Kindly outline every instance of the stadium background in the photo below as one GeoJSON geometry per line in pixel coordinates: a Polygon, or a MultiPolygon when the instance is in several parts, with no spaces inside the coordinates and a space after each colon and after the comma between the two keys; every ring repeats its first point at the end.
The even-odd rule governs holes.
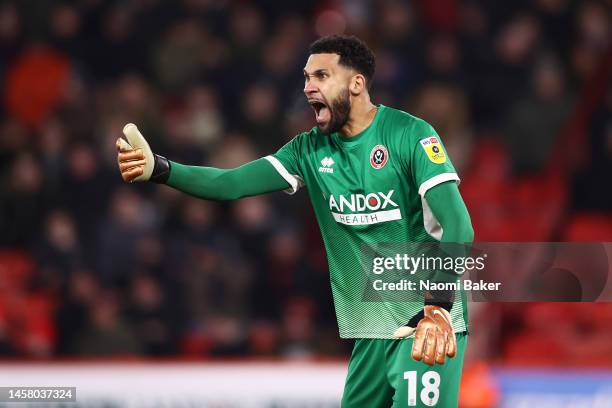
{"type": "MultiPolygon", "coordinates": [[[[373,101],[406,110],[427,120],[438,130],[463,180],[461,190],[472,217],[477,241],[612,241],[612,114],[610,2],[598,1],[545,0],[500,2],[443,0],[433,1],[216,1],[208,0],[48,1],[0,3],[0,78],[2,98],[0,129],[0,356],[12,367],[46,367],[74,360],[153,361],[233,361],[298,361],[345,364],[352,343],[338,340],[323,247],[305,192],[291,198],[279,193],[224,204],[195,200],[164,186],[122,184],[117,168],[114,143],[125,123],[136,122],[156,152],[183,163],[231,167],[273,152],[295,134],[313,126],[313,113],[304,101],[302,71],[309,43],[319,35],[348,31],[364,38],[377,54],[377,71],[373,86],[373,101]]],[[[564,395],[580,382],[612,384],[612,306],[606,303],[471,304],[472,329],[462,392],[462,407],[499,406],[531,375],[526,394],[564,395]]],[[[587,387],[577,394],[600,392],[587,387]]]]}

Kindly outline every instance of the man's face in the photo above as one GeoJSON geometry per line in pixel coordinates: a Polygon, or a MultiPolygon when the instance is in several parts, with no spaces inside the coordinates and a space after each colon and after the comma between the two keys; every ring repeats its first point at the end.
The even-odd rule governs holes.
{"type": "Polygon", "coordinates": [[[319,130],[323,133],[329,134],[339,131],[348,121],[351,105],[349,94],[349,86],[352,74],[351,70],[339,64],[340,55],[328,53],[323,54],[311,54],[304,69],[305,84],[304,92],[315,113],[315,117],[319,130]]]}

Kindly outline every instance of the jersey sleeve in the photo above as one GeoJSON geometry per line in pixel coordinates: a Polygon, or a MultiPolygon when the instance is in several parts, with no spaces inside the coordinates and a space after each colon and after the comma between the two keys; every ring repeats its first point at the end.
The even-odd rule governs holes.
{"type": "Polygon", "coordinates": [[[441,183],[448,181],[455,181],[459,183],[459,177],[447,154],[441,139],[432,126],[423,121],[419,121],[419,123],[413,128],[410,137],[406,139],[410,144],[406,150],[409,155],[409,166],[420,196],[424,197],[426,192],[431,188],[441,183]]]}
{"type": "Polygon", "coordinates": [[[302,155],[300,153],[305,136],[305,134],[299,134],[283,146],[274,154],[266,156],[265,159],[269,161],[279,174],[289,183],[290,187],[285,192],[292,195],[305,185],[304,180],[301,163],[300,159],[302,155]]]}

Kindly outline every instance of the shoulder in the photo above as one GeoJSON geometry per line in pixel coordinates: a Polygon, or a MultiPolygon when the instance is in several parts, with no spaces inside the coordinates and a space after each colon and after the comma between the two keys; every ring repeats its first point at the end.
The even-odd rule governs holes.
{"type": "Polygon", "coordinates": [[[309,151],[315,150],[323,144],[327,143],[329,141],[330,137],[327,135],[320,133],[316,126],[311,129],[307,131],[302,132],[293,137],[286,145],[291,145],[293,149],[302,153],[306,153],[309,151]]]}
{"type": "Polygon", "coordinates": [[[414,133],[422,135],[425,137],[422,132],[434,131],[432,126],[424,120],[405,111],[385,106],[383,119],[387,123],[400,128],[407,134],[414,133]]]}
{"type": "Polygon", "coordinates": [[[401,110],[384,106],[384,122],[383,126],[388,127],[395,134],[400,134],[401,136],[402,142],[415,142],[419,140],[436,134],[434,128],[426,121],[416,116],[401,110]]]}
{"type": "Polygon", "coordinates": [[[312,143],[312,140],[316,137],[315,128],[299,133],[290,139],[282,146],[281,150],[291,149],[297,151],[307,148],[310,143],[312,143]]]}
{"type": "Polygon", "coordinates": [[[305,145],[313,142],[320,136],[319,133],[318,129],[316,126],[311,129],[307,131],[302,132],[296,135],[291,141],[297,143],[305,145]]]}

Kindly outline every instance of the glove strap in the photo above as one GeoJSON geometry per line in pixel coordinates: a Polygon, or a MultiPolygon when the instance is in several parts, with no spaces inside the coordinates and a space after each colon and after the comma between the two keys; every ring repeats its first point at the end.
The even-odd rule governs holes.
{"type": "Polygon", "coordinates": [[[167,158],[156,154],[154,154],[154,167],[150,179],[152,182],[160,184],[165,184],[169,178],[170,172],[170,163],[167,158]]]}
{"type": "MultiPolygon", "coordinates": [[[[444,309],[450,313],[452,308],[453,304],[452,302],[448,302],[433,300],[425,300],[424,306],[431,305],[439,306],[444,309]]],[[[422,308],[418,313],[413,316],[404,326],[417,327],[419,321],[424,318],[424,311],[422,308]]]]}
{"type": "Polygon", "coordinates": [[[444,309],[450,313],[451,309],[452,309],[453,303],[451,302],[441,300],[437,300],[431,299],[433,300],[425,300],[425,305],[432,305],[440,307],[444,309]]]}
{"type": "Polygon", "coordinates": [[[455,290],[436,290],[425,293],[424,305],[434,305],[442,308],[446,310],[450,313],[452,308],[455,295],[455,290]]]}

